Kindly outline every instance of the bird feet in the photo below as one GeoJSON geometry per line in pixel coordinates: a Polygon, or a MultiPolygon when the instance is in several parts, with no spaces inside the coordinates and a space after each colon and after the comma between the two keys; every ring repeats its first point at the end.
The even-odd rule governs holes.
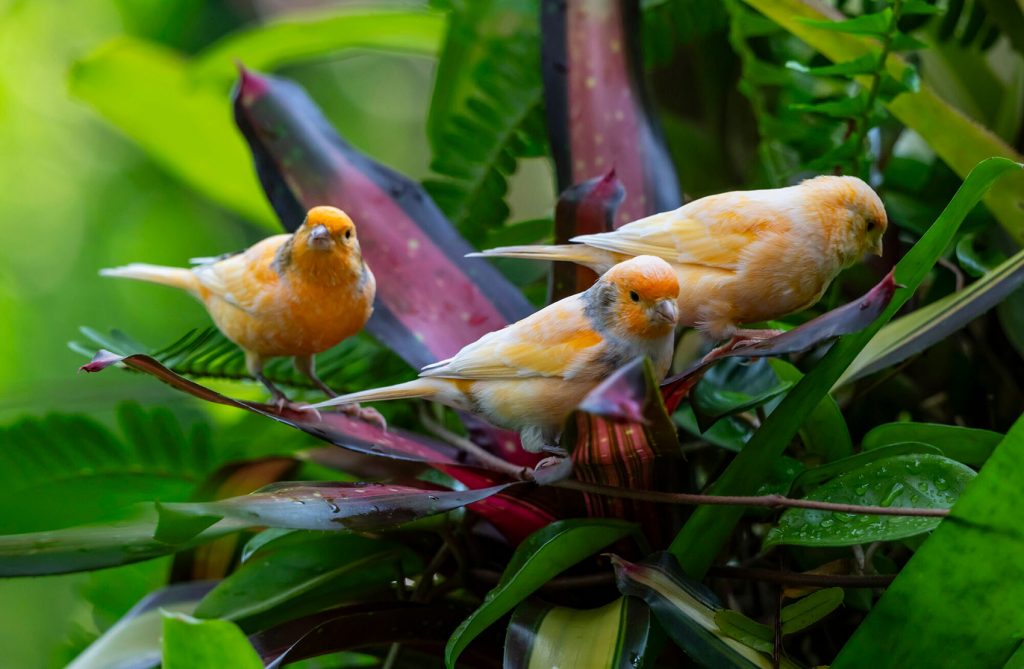
{"type": "Polygon", "coordinates": [[[387,424],[385,419],[375,408],[364,408],[357,404],[340,405],[339,409],[342,413],[351,417],[359,419],[378,426],[383,429],[387,430],[387,424]]]}
{"type": "Polygon", "coordinates": [[[311,413],[319,422],[322,418],[320,412],[310,404],[299,402],[295,402],[288,400],[284,395],[274,397],[273,404],[279,412],[290,411],[301,413],[311,413]]]}

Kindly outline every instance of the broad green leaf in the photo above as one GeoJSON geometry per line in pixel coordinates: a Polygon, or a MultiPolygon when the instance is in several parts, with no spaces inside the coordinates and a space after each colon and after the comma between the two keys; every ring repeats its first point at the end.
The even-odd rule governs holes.
{"type": "Polygon", "coordinates": [[[839,586],[816,591],[787,606],[782,608],[780,616],[782,625],[781,631],[783,635],[795,633],[808,627],[822,619],[841,605],[844,598],[844,591],[839,586]]]}
{"type": "Polygon", "coordinates": [[[207,424],[197,424],[188,434],[169,410],[159,408],[147,411],[132,401],[118,405],[118,435],[86,416],[50,414],[41,418],[24,418],[0,430],[0,517],[4,518],[4,533],[10,534],[40,531],[100,521],[120,516],[126,506],[145,501],[183,501],[189,499],[219,458],[213,453],[207,424]]]}
{"type": "Polygon", "coordinates": [[[856,35],[882,35],[889,32],[893,17],[893,12],[891,8],[886,8],[879,12],[866,14],[852,18],[839,21],[808,19],[800,19],[804,24],[820,30],[845,33],[856,35]]]}
{"type": "Polygon", "coordinates": [[[1002,439],[1003,435],[993,431],[959,426],[928,423],[904,422],[896,422],[878,426],[863,437],[862,446],[863,451],[875,451],[888,446],[908,442],[919,442],[935,447],[941,454],[977,468],[982,466],[1002,439]]]}
{"type": "Polygon", "coordinates": [[[687,403],[682,403],[673,416],[674,422],[685,431],[697,438],[723,448],[738,452],[750,437],[752,433],[751,427],[737,419],[727,419],[718,421],[710,428],[702,433],[692,407],[687,403]]]}
{"type": "MultiPolygon", "coordinates": [[[[946,102],[929,86],[922,84],[919,91],[902,95],[885,103],[889,110],[902,124],[918,133],[938,156],[964,179],[978,163],[991,156],[1004,156],[1020,163],[1024,158],[1006,143],[946,102]]],[[[834,62],[845,62],[867,55],[880,53],[880,47],[874,39],[824,30],[806,23],[807,19],[819,21],[826,18],[821,5],[798,0],[743,0],[749,5],[777,23],[834,62]]],[[[1024,218],[1020,214],[1024,205],[1024,172],[1005,178],[985,195],[985,203],[1006,230],[1019,242],[1024,242],[1024,218]]],[[[908,65],[899,55],[889,56],[886,67],[890,75],[899,81],[908,65]]]]}
{"type": "Polygon", "coordinates": [[[445,649],[445,664],[451,669],[466,646],[484,630],[556,575],[601,549],[634,532],[637,526],[626,522],[608,519],[579,519],[558,521],[536,532],[520,545],[512,556],[498,585],[489,592],[481,606],[454,631],[445,649]]]}
{"type": "Polygon", "coordinates": [[[957,261],[963,270],[971,277],[978,278],[995,269],[999,264],[1007,259],[1005,255],[987,240],[988,235],[972,232],[962,236],[957,243],[955,251],[957,261]]]}
{"type": "Polygon", "coordinates": [[[158,666],[161,658],[161,636],[164,613],[192,614],[199,600],[211,587],[205,583],[179,583],[148,595],[67,665],[66,669],[109,669],[113,667],[158,666]]]}
{"type": "Polygon", "coordinates": [[[371,11],[364,8],[350,8],[318,16],[290,15],[262,26],[244,29],[216,42],[196,57],[191,64],[189,75],[198,83],[216,82],[230,84],[237,75],[236,63],[241,62],[247,67],[264,70],[273,70],[296,62],[333,55],[350,50],[381,50],[427,56],[436,56],[446,27],[445,15],[439,12],[379,8],[371,11]]]}
{"type": "MultiPolygon", "coordinates": [[[[985,160],[976,167],[938,219],[895,267],[895,279],[904,288],[899,288],[883,313],[867,329],[842,337],[803,379],[795,386],[711,488],[712,494],[753,494],[762,482],[772,462],[780,456],[805,420],[857,355],[878,331],[908,300],[953,238],[963,219],[997,178],[1012,170],[1020,170],[1020,165],[1002,157],[985,160]]],[[[743,509],[723,506],[704,507],[696,509],[670,548],[690,575],[703,575],[743,513],[743,509]]]]}
{"type": "Polygon", "coordinates": [[[402,545],[355,535],[296,532],[261,549],[242,566],[216,585],[195,609],[194,616],[201,618],[219,618],[234,621],[246,630],[263,629],[335,605],[340,601],[357,598],[373,590],[386,589],[399,573],[415,573],[418,561],[402,545]]]}
{"type": "Polygon", "coordinates": [[[1024,359],[1024,290],[1018,289],[1004,300],[997,309],[997,314],[1003,331],[1020,356],[1024,359]]]}
{"type": "MultiPolygon", "coordinates": [[[[835,399],[827,393],[807,418],[798,433],[807,451],[819,456],[826,462],[833,462],[849,456],[853,451],[853,445],[845,419],[835,399]]],[[[780,379],[794,385],[803,378],[803,374],[793,365],[781,359],[772,359],[768,362],[780,379]]]]}
{"type": "Polygon", "coordinates": [[[504,667],[557,667],[561,669],[617,669],[621,667],[637,666],[646,649],[649,626],[649,609],[641,600],[630,597],[620,597],[604,606],[594,609],[578,609],[555,606],[530,600],[520,604],[513,615],[507,631],[504,662],[504,667]]]}
{"type": "Polygon", "coordinates": [[[74,64],[69,75],[70,93],[91,105],[108,120],[136,142],[161,165],[215,201],[276,232],[279,227],[251,168],[251,158],[243,140],[234,128],[226,87],[195,84],[189,77],[188,62],[177,52],[140,40],[124,37],[106,43],[74,64]]]}
{"type": "Polygon", "coordinates": [[[849,76],[861,74],[870,74],[876,72],[879,68],[879,57],[869,54],[847,61],[825,66],[809,67],[796,61],[788,61],[785,66],[794,71],[809,74],[815,76],[849,76]]]}
{"type": "Polygon", "coordinates": [[[942,14],[944,10],[936,4],[932,4],[924,0],[905,0],[901,5],[900,12],[901,16],[919,15],[929,15],[942,14]]]}
{"type": "Polygon", "coordinates": [[[150,505],[127,513],[125,519],[98,524],[83,525],[56,530],[0,536],[0,573],[1,577],[58,574],[91,570],[131,563],[166,555],[198,545],[244,528],[246,524],[231,520],[222,521],[206,529],[187,543],[177,544],[155,539],[154,535],[157,525],[157,516],[150,505]]]}
{"type": "Polygon", "coordinates": [[[715,613],[714,620],[720,631],[725,634],[756,650],[767,653],[773,652],[774,646],[774,631],[766,625],[757,622],[737,611],[722,608],[715,613]]]}
{"type": "MultiPolygon", "coordinates": [[[[701,584],[685,576],[674,557],[668,553],[657,553],[641,563],[633,563],[613,556],[618,588],[623,595],[642,598],[650,607],[665,631],[699,666],[745,669],[756,667],[766,669],[773,666],[770,657],[748,646],[721,629],[716,622],[716,615],[722,608],[711,591],[701,584]]],[[[794,665],[783,659],[780,667],[791,669],[794,665]]]]}
{"type": "Polygon", "coordinates": [[[723,418],[752,410],[767,403],[787,391],[792,384],[786,381],[781,382],[765,359],[750,363],[737,359],[728,359],[708,370],[690,393],[688,398],[702,432],[706,431],[723,418]]]}
{"type": "Polygon", "coordinates": [[[896,33],[893,37],[890,43],[890,52],[894,52],[915,51],[927,48],[927,44],[909,35],[902,33],[896,33]]]}
{"type": "Polygon", "coordinates": [[[1015,424],[953,508],[951,514],[919,548],[854,633],[832,665],[832,669],[859,669],[865,667],[1001,667],[1017,649],[1024,624],[1024,579],[1020,578],[1024,539],[1020,530],[1020,492],[1024,474],[1024,417],[1015,424]]]}
{"type": "MultiPolygon", "coordinates": [[[[905,454],[874,461],[860,468],[843,473],[814,490],[804,499],[836,503],[891,507],[950,508],[976,473],[968,467],[947,457],[931,454],[905,454]]],[[[938,525],[941,519],[934,517],[882,516],[821,511],[813,509],[794,508],[785,511],[765,539],[765,547],[783,544],[811,546],[845,546],[906,538],[930,531],[938,525]]]]}
{"type": "Polygon", "coordinates": [[[837,387],[898,363],[951,335],[1002,301],[1024,284],[1024,252],[1022,250],[964,289],[946,296],[891,322],[881,329],[878,334],[858,355],[836,383],[837,387]]]}
{"type": "Polygon", "coordinates": [[[877,460],[894,456],[913,453],[936,454],[943,454],[940,449],[930,444],[912,441],[881,444],[872,450],[868,450],[866,445],[863,452],[806,470],[799,475],[793,482],[792,489],[793,494],[797,494],[815,487],[822,482],[842,473],[859,468],[877,460]]]}
{"type": "Polygon", "coordinates": [[[244,634],[233,622],[217,620],[200,620],[181,613],[165,613],[163,623],[163,648],[162,669],[223,669],[228,666],[237,669],[263,669],[263,663],[244,634]]]}

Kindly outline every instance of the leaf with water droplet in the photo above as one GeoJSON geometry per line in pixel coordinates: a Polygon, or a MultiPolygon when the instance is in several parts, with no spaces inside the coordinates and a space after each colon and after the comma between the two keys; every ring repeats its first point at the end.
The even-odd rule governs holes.
{"type": "MultiPolygon", "coordinates": [[[[933,453],[909,453],[881,459],[842,473],[815,489],[805,499],[835,503],[890,507],[949,508],[975,474],[972,469],[954,460],[933,453]]],[[[941,518],[929,517],[887,516],[838,513],[809,509],[791,509],[783,513],[776,527],[770,531],[765,541],[765,547],[781,544],[813,546],[842,546],[906,538],[931,531],[939,524],[941,518]]]]}

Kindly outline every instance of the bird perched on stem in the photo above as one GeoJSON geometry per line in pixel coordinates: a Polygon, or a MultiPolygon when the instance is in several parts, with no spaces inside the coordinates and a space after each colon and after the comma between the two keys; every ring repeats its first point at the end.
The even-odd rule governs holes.
{"type": "Polygon", "coordinates": [[[658,376],[665,376],[672,358],[679,286],[676,276],[669,264],[655,257],[640,256],[614,266],[587,291],[560,300],[522,320],[480,338],[449,359],[426,366],[415,381],[345,395],[314,405],[315,409],[354,402],[416,398],[428,399],[456,409],[475,413],[495,425],[521,431],[523,448],[532,452],[544,450],[558,452],[556,444],[564,421],[585,395],[616,369],[639,356],[648,355],[658,376]]]}
{"type": "Polygon", "coordinates": [[[773,331],[742,329],[742,324],[776,319],[814,305],[838,273],[860,259],[867,251],[880,255],[888,217],[878,196],[864,181],[850,176],[820,176],[786,188],[721,193],[695,200],[675,210],[642,218],[610,232],[574,237],[574,244],[496,248],[476,255],[567,261],[586,266],[599,273],[630,257],[643,254],[656,256],[672,264],[681,286],[678,300],[680,325],[696,327],[713,339],[755,339],[777,334],[773,331]]]}
{"type": "MultiPolygon", "coordinates": [[[[281,408],[287,403],[286,397],[263,373],[264,362],[271,357],[293,356],[295,368],[331,397],[337,395],[316,375],[314,357],[360,331],[372,314],[376,279],[362,258],[354,224],[346,213],[333,207],[323,206],[311,208],[301,226],[292,234],[276,235],[262,240],[241,253],[215,258],[194,259],[197,265],[186,269],[138,263],[99,271],[101,275],[136,279],[172,286],[186,291],[201,301],[222,333],[244,350],[248,372],[265,385],[281,408]]],[[[376,410],[362,412],[357,405],[348,410],[370,420],[382,420],[376,410]]]]}

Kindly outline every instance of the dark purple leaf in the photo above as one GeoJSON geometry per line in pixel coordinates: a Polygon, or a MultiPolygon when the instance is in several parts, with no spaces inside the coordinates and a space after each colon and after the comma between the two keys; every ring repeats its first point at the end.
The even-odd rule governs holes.
{"type": "Polygon", "coordinates": [[[885,309],[891,301],[897,287],[891,270],[881,281],[862,297],[828,312],[789,331],[774,337],[734,347],[693,363],[682,372],[668,379],[661,384],[663,398],[670,411],[674,411],[680,402],[700,379],[706,369],[720,360],[729,357],[776,357],[805,351],[828,340],[862,330],[873,322],[885,309]]]}
{"type": "MultiPolygon", "coordinates": [[[[364,604],[327,611],[289,622],[254,635],[249,638],[269,669],[275,669],[288,663],[329,653],[398,643],[439,655],[451,633],[472,610],[462,605],[445,602],[428,605],[398,602],[364,604]]],[[[480,642],[469,647],[460,659],[467,667],[500,667],[494,648],[501,648],[500,630],[484,631],[480,642]],[[488,652],[481,650],[485,646],[492,649],[488,652]]]]}
{"type": "Polygon", "coordinates": [[[326,204],[344,209],[356,222],[363,254],[378,280],[374,315],[367,327],[371,333],[416,368],[449,356],[483,335],[527,315],[533,310],[515,287],[487,263],[462,257],[474,250],[462,238],[418,184],[356,151],[337,134],[302,88],[288,80],[243,71],[235,97],[235,117],[252,150],[259,177],[286,230],[295,230],[310,207],[326,204]]]}
{"type": "Polygon", "coordinates": [[[542,62],[549,137],[556,163],[559,187],[563,190],[614,168],[625,186],[626,198],[616,217],[617,225],[655,213],[676,208],[681,202],[676,174],[655,119],[643,81],[642,60],[639,51],[639,0],[597,0],[585,2],[566,2],[562,0],[543,0],[541,9],[542,33],[542,62]]]}
{"type": "MultiPolygon", "coordinates": [[[[559,196],[555,212],[555,244],[564,244],[577,235],[602,233],[614,229],[614,217],[625,195],[625,189],[612,168],[604,175],[570,187],[559,196]]],[[[566,262],[555,262],[552,267],[549,303],[588,289],[597,279],[596,273],[584,266],[566,262]]]]}
{"type": "MultiPolygon", "coordinates": [[[[282,411],[273,406],[232,399],[174,373],[149,356],[138,354],[120,357],[101,350],[82,370],[96,373],[118,362],[131,369],[149,374],[179,390],[204,400],[245,410],[294,427],[335,445],[363,454],[427,464],[444,472],[473,489],[480,489],[508,481],[504,474],[491,471],[477,464],[464,464],[464,454],[453,446],[419,435],[395,429],[385,430],[373,424],[333,412],[315,413],[286,409],[282,411]]],[[[556,519],[548,507],[553,505],[545,500],[550,496],[547,491],[525,488],[511,490],[472,504],[470,509],[487,519],[514,545],[533,532],[556,519]]]]}
{"type": "Polygon", "coordinates": [[[580,411],[622,422],[645,423],[643,412],[647,397],[647,377],[643,358],[638,358],[615,372],[588,394],[578,407],[580,411]]]}

